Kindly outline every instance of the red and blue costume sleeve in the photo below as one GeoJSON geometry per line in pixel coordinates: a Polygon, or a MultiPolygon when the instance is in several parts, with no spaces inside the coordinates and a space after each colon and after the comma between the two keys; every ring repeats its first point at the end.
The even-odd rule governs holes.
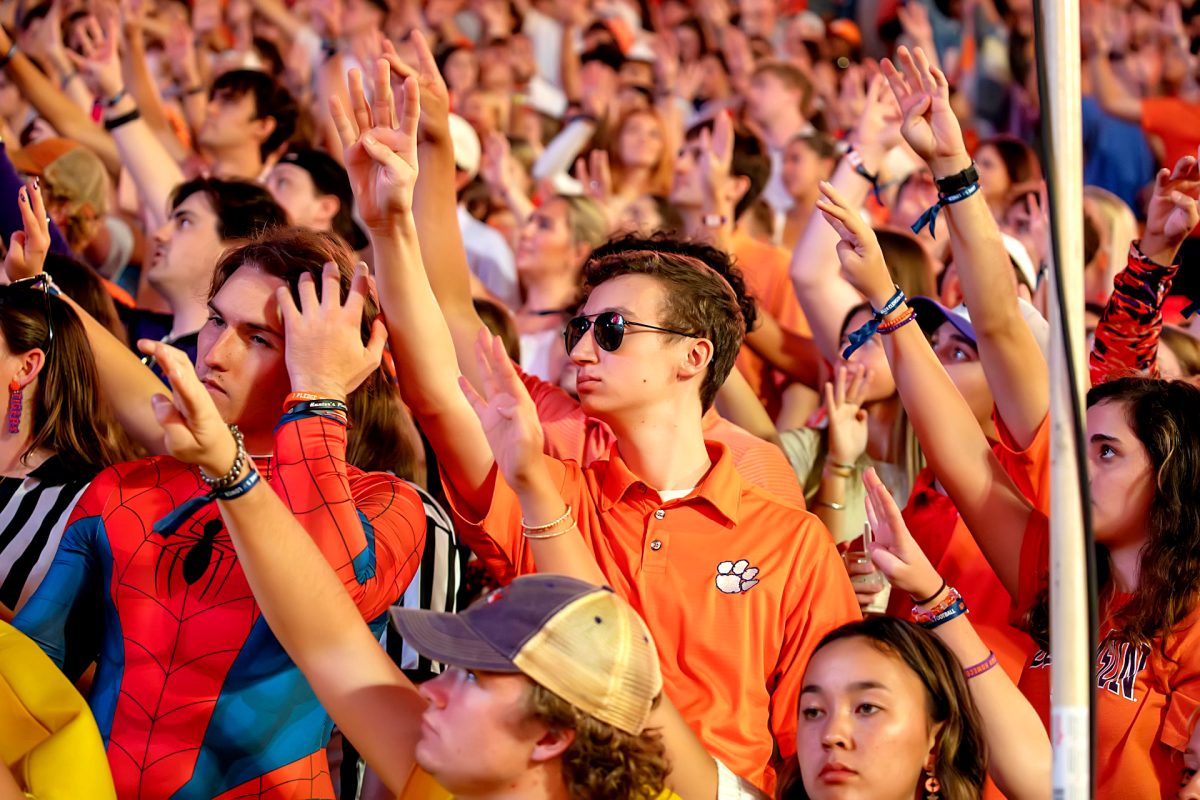
{"type": "MultiPolygon", "coordinates": [[[[154,523],[208,490],[195,469],[167,457],[114,466],[99,475],[77,505],[48,576],[14,622],[70,674],[98,659],[90,704],[103,736],[119,797],[193,800],[256,798],[283,800],[334,797],[323,750],[333,726],[308,685],[262,619],[215,504],[204,504],[167,536],[153,530],[154,523]]],[[[258,463],[265,480],[283,499],[335,569],[365,619],[381,631],[384,613],[403,593],[419,564],[425,532],[425,513],[418,493],[392,476],[360,472],[345,463],[346,430],[339,421],[322,416],[294,415],[283,418],[275,434],[275,455],[258,463]]]]}
{"type": "Polygon", "coordinates": [[[1092,386],[1118,378],[1135,376],[1158,377],[1157,354],[1162,325],[1162,307],[1179,264],[1163,266],[1145,257],[1134,243],[1130,248],[1127,267],[1114,278],[1114,290],[1107,303],[1097,327],[1089,358],[1089,367],[1092,386]]]}

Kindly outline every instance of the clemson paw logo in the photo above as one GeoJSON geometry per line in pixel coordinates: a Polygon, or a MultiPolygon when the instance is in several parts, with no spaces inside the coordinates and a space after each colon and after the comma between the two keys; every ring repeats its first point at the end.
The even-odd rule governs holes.
{"type": "Polygon", "coordinates": [[[735,562],[726,560],[719,563],[717,567],[716,586],[722,593],[735,594],[746,592],[759,583],[757,579],[760,570],[756,567],[751,567],[747,560],[742,559],[735,562]]]}

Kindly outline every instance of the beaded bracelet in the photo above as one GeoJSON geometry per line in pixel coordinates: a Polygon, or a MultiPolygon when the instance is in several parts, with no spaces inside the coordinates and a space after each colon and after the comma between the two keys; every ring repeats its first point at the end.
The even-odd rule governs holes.
{"type": "Polygon", "coordinates": [[[964,668],[964,677],[969,680],[985,673],[998,665],[998,660],[994,651],[989,651],[987,658],[977,664],[964,668]]]}
{"type": "Polygon", "coordinates": [[[918,316],[914,310],[909,309],[908,312],[899,319],[897,321],[880,326],[877,331],[881,335],[887,335],[892,333],[907,324],[916,320],[918,316]]]}
{"type": "Polygon", "coordinates": [[[219,491],[227,489],[235,485],[248,456],[244,444],[244,437],[236,425],[229,425],[229,429],[235,441],[236,447],[236,454],[233,464],[228,472],[221,476],[213,478],[207,475],[201,467],[199,471],[201,479],[214,491],[219,491]]]}
{"type": "Polygon", "coordinates": [[[536,533],[550,530],[559,525],[570,517],[572,513],[572,507],[568,504],[565,511],[560,517],[549,523],[541,525],[532,526],[527,523],[524,518],[520,519],[523,532],[531,532],[536,533]]]}

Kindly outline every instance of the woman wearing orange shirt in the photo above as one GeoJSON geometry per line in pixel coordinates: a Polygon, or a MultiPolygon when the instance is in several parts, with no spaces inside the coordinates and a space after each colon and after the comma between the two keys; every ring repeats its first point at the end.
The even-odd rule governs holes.
{"type": "MultiPolygon", "coordinates": [[[[1092,516],[1101,567],[1102,640],[1097,653],[1098,765],[1097,798],[1173,797],[1179,785],[1179,757],[1187,746],[1187,722],[1200,700],[1200,626],[1195,626],[1200,585],[1200,427],[1195,417],[1200,391],[1184,383],[1125,378],[1096,388],[1089,394],[1088,437],[1092,516]]],[[[912,312],[901,302],[880,326],[893,332],[883,339],[898,388],[929,461],[996,572],[1023,611],[1029,610],[1033,636],[1045,646],[1048,522],[1008,476],[916,325],[907,325],[912,312]]],[[[878,309],[894,291],[869,229],[829,186],[820,205],[849,246],[842,249],[844,271],[878,309]]],[[[1199,218],[1200,171],[1169,182],[1161,175],[1155,194],[1169,199],[1171,223],[1147,228],[1171,233],[1143,243],[1157,260],[1171,261],[1180,242],[1199,218]]],[[[884,65],[895,86],[907,96],[945,92],[945,77],[919,60],[906,59],[907,77],[884,65]]],[[[1044,650],[1029,660],[1021,677],[1022,692],[1039,708],[1047,706],[1050,657],[1044,650]]]]}

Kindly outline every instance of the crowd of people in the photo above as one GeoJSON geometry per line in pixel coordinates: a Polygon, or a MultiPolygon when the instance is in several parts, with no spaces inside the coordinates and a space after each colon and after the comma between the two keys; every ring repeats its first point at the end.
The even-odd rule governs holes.
{"type": "Polygon", "coordinates": [[[1094,797],[1200,800],[1200,283],[1188,264],[1200,256],[1200,1],[1081,0],[1083,152],[1083,253],[1056,252],[1040,146],[1043,113],[1033,4],[1028,0],[4,0],[0,6],[0,382],[8,387],[0,460],[0,799],[695,799],[1050,800],[1050,268],[1083,276],[1090,378],[1084,438],[1099,595],[1094,797]]]}

